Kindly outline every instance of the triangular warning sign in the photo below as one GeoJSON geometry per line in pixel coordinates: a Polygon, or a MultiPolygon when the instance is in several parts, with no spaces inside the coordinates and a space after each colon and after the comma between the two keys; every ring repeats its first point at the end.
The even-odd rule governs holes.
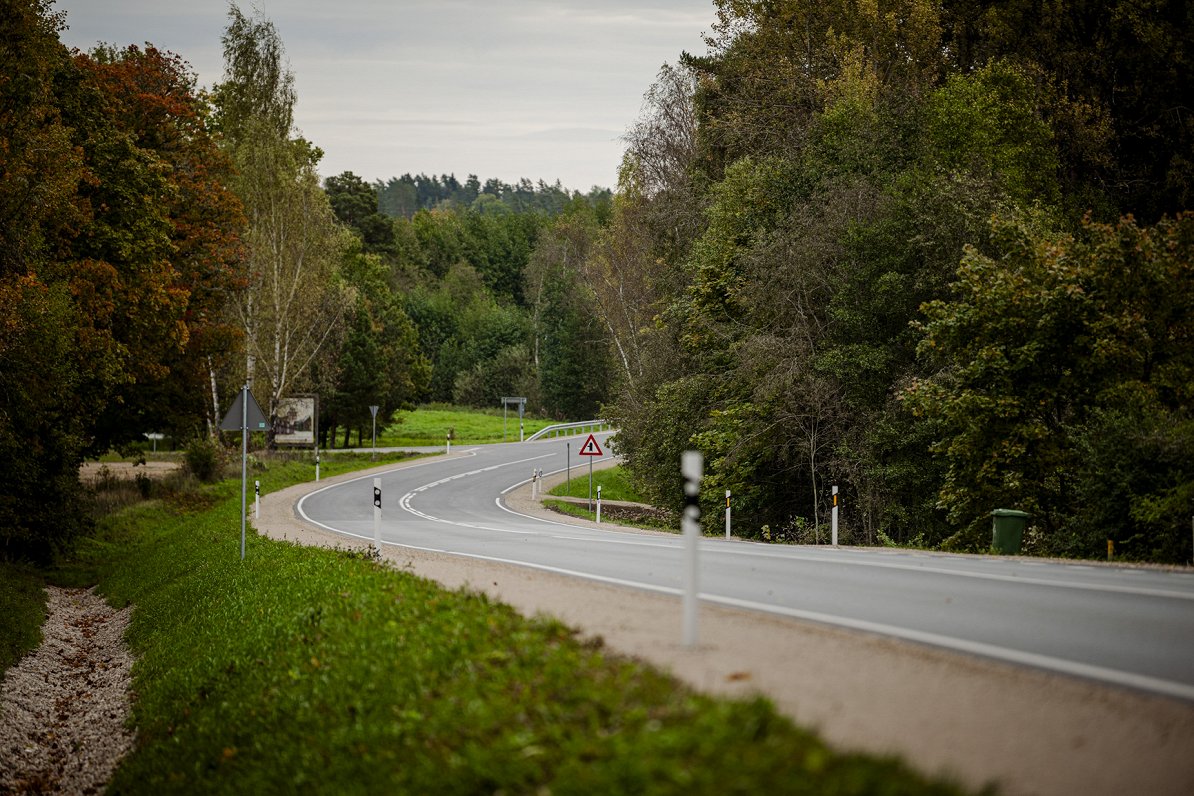
{"type": "Polygon", "coordinates": [[[590,434],[578,453],[582,456],[603,456],[601,447],[593,434],[590,434]]]}
{"type": "Polygon", "coordinates": [[[242,430],[242,420],[245,420],[249,431],[263,431],[267,429],[267,421],[265,415],[250,391],[241,389],[238,393],[233,405],[220,423],[220,430],[233,431],[242,430]],[[247,394],[248,400],[247,417],[243,416],[242,402],[247,394]]]}

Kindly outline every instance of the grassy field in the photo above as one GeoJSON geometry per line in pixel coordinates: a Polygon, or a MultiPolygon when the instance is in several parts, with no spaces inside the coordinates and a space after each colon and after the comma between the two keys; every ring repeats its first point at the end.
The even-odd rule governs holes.
{"type": "MultiPolygon", "coordinates": [[[[601,495],[604,500],[642,502],[642,498],[634,489],[630,482],[628,474],[620,465],[593,471],[593,499],[597,497],[597,487],[601,485],[601,495]]],[[[578,466],[573,466],[570,484],[566,481],[547,491],[549,495],[565,497],[589,498],[589,472],[587,464],[583,462],[578,466]]]]}
{"type": "MultiPolygon", "coordinates": [[[[517,411],[512,409],[507,414],[504,434],[502,409],[481,410],[433,404],[410,411],[395,412],[393,421],[384,429],[378,424],[378,447],[415,447],[444,445],[448,431],[453,430],[453,445],[464,444],[470,445],[519,440],[519,423],[517,411]]],[[[529,436],[540,429],[559,421],[525,417],[524,422],[524,434],[529,436]]],[[[371,436],[367,429],[362,447],[371,447],[371,436]]],[[[333,446],[343,445],[343,429],[333,446]]],[[[357,441],[355,433],[350,440],[354,447],[357,441]]]]}
{"type": "MultiPolygon", "coordinates": [[[[926,781],[894,762],[837,753],[775,713],[765,700],[729,701],[701,697],[649,666],[610,655],[551,619],[527,619],[476,594],[443,589],[405,573],[383,568],[362,554],[310,548],[250,536],[245,562],[238,560],[238,483],[230,480],[178,500],[147,502],[105,518],[96,539],[81,548],[84,565],[96,568],[104,594],[116,605],[136,605],[128,638],[138,657],[135,674],[137,745],[110,783],[110,793],[532,793],[949,793],[950,787],[926,781]]],[[[271,465],[258,475],[266,493],[310,476],[306,463],[271,465]]]]}

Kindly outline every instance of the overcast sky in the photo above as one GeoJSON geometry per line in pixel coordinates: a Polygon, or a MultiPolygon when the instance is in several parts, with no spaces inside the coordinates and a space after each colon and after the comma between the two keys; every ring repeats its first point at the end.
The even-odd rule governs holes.
{"type": "MultiPolygon", "coordinates": [[[[369,181],[412,173],[455,173],[462,182],[469,173],[511,182],[526,176],[584,191],[594,185],[613,187],[623,148],[619,138],[639,114],[643,97],[664,62],[675,62],[682,51],[705,53],[702,37],[715,19],[712,0],[243,0],[238,4],[247,15],[256,7],[274,23],[284,43],[297,88],[296,124],[303,134],[326,152],[320,171],[325,177],[350,170],[369,181]]],[[[227,23],[228,0],[57,0],[55,8],[68,12],[64,44],[86,50],[101,42],[117,45],[150,43],[185,57],[205,87],[221,79],[223,63],[220,36],[227,23]]]]}

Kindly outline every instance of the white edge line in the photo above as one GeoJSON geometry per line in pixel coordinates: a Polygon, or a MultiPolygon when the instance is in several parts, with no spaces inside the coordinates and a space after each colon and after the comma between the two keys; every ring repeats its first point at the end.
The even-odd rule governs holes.
{"type": "MultiPolygon", "coordinates": [[[[1098,584],[1072,583],[1051,579],[979,572],[971,570],[954,570],[942,567],[924,566],[889,562],[850,560],[799,555],[787,553],[759,552],[722,546],[718,537],[708,537],[709,545],[702,544],[702,549],[717,554],[770,558],[782,557],[786,559],[817,563],[829,563],[927,573],[1013,583],[1078,590],[1128,594],[1139,596],[1173,599],[1194,600],[1194,593],[1144,587],[1120,586],[1113,584],[1098,584]]],[[[542,523],[562,527],[592,529],[563,522],[545,519],[521,512],[506,506],[502,501],[502,496],[529,483],[531,479],[524,479],[504,489],[495,502],[497,507],[516,516],[542,523]]],[[[545,474],[554,475],[564,471],[566,467],[545,474]]],[[[750,540],[740,540],[740,544],[759,544],[750,540]]],[[[1070,565],[1082,569],[1094,569],[1077,565],[1070,565]]],[[[1045,562],[1029,562],[1024,564],[1042,564],[1045,562]]]]}
{"type": "MultiPolygon", "coordinates": [[[[398,470],[407,470],[434,464],[441,464],[448,459],[431,458],[426,460],[403,465],[397,462],[395,467],[370,474],[328,484],[304,495],[295,502],[295,510],[301,518],[316,525],[337,532],[342,532],[321,524],[307,516],[302,506],[306,499],[312,496],[334,488],[394,472],[398,470]]],[[[467,455],[475,457],[478,453],[476,448],[461,452],[467,455]]]]}
{"type": "MultiPolygon", "coordinates": [[[[699,599],[710,603],[782,616],[876,634],[1033,668],[1187,700],[1194,701],[1194,686],[1048,656],[874,622],[702,593],[699,599]]],[[[392,546],[517,566],[613,585],[627,587],[674,596],[682,594],[680,589],[604,576],[529,562],[413,545],[397,542],[382,542],[392,546]]],[[[329,531],[371,541],[372,537],[341,530],[312,520],[307,520],[329,531]]]]}
{"type": "MultiPolygon", "coordinates": [[[[700,599],[710,603],[774,614],[877,634],[1039,669],[1183,699],[1194,702],[1194,686],[1161,679],[988,644],[874,622],[702,593],[700,599]]],[[[603,583],[671,595],[680,595],[678,589],[509,559],[385,541],[381,544],[523,567],[603,583]]],[[[330,488],[374,477],[369,475],[332,484],[310,493],[296,502],[296,510],[304,520],[332,532],[370,541],[372,537],[341,530],[312,519],[302,511],[301,504],[307,497],[330,488]]],[[[499,496],[495,503],[507,512],[549,524],[572,527],[566,524],[524,515],[503,505],[499,496]]],[[[528,482],[524,480],[503,491],[503,495],[528,482]]],[[[429,461],[397,469],[408,469],[437,462],[429,461]]],[[[960,576],[987,577],[984,573],[965,573],[960,576]]],[[[996,575],[997,579],[1029,581],[996,575]]],[[[509,464],[525,463],[528,459],[509,464]]]]}
{"type": "Polygon", "coordinates": [[[906,640],[1031,667],[1166,695],[1194,702],[1194,686],[1162,679],[993,645],[883,624],[778,606],[772,606],[734,598],[709,595],[700,595],[707,601],[734,607],[775,613],[800,619],[894,637],[906,640]]]}

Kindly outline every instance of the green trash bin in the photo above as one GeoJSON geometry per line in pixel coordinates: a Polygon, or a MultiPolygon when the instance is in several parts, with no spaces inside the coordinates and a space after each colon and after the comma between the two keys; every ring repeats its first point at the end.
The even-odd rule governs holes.
{"type": "Polygon", "coordinates": [[[991,512],[993,519],[993,530],[992,547],[999,553],[1011,555],[1016,555],[1020,553],[1024,530],[1031,515],[1023,511],[1008,509],[997,509],[991,512]]]}

